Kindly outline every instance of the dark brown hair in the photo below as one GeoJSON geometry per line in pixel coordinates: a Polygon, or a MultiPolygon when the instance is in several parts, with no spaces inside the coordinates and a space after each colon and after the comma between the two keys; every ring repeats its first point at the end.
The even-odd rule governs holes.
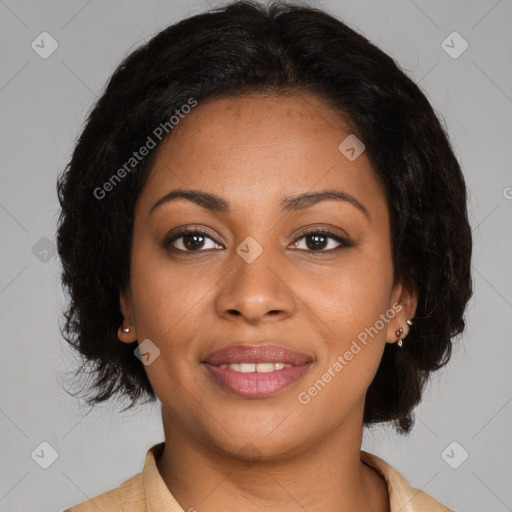
{"type": "Polygon", "coordinates": [[[193,97],[199,104],[208,98],[233,97],[244,93],[302,91],[315,94],[350,123],[366,147],[366,153],[385,190],[391,218],[394,278],[414,285],[420,295],[414,323],[402,349],[387,343],[380,366],[366,395],[364,424],[392,421],[399,431],[408,432],[412,425],[412,410],[419,401],[430,373],[446,364],[451,356],[452,338],[464,330],[464,309],[472,294],[470,267],[472,242],[466,207],[467,196],[463,175],[444,129],[422,91],[388,56],[356,31],[320,9],[278,2],[266,6],[243,0],[188,18],[163,30],[129,56],[117,68],[90,114],[68,165],[58,179],[57,188],[61,209],[57,237],[58,250],[63,266],[62,281],[70,296],[63,336],[83,357],[77,372],[92,378],[87,404],[94,406],[118,392],[131,399],[130,407],[144,395],[155,401],[156,397],[140,360],[133,355],[136,344],[121,343],[116,334],[123,319],[119,307],[119,292],[129,281],[135,203],[151,169],[160,140],[145,158],[134,163],[103,199],[96,191],[126,164],[152,133],[193,97]]]}

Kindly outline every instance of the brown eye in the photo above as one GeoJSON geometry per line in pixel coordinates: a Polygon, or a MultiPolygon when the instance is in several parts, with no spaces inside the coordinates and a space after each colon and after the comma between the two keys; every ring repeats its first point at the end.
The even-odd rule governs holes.
{"type": "Polygon", "coordinates": [[[348,240],[329,231],[321,230],[315,230],[304,233],[295,243],[295,247],[300,249],[309,250],[315,252],[328,252],[344,248],[351,247],[352,245],[348,240]],[[296,246],[301,239],[306,239],[306,247],[301,248],[296,246]],[[333,242],[329,248],[329,241],[333,242]]]}
{"type": "Polygon", "coordinates": [[[163,245],[166,249],[170,246],[175,250],[185,252],[199,252],[204,249],[221,248],[223,247],[218,244],[208,235],[205,232],[197,230],[185,230],[172,236],[171,238],[164,240],[163,245]],[[210,247],[204,247],[209,239],[214,245],[210,247]]]}

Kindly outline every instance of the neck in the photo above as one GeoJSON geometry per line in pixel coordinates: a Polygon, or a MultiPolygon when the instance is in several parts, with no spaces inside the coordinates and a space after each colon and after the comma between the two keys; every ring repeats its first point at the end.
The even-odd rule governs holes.
{"type": "Polygon", "coordinates": [[[180,427],[172,416],[162,408],[165,437],[165,449],[157,461],[158,469],[166,485],[185,511],[217,512],[229,510],[243,510],[247,512],[275,511],[286,512],[305,510],[309,512],[356,512],[360,511],[389,512],[389,497],[385,481],[377,472],[360,461],[360,450],[362,438],[362,424],[357,422],[343,425],[322,440],[294,454],[262,459],[244,459],[219,451],[180,427]]]}

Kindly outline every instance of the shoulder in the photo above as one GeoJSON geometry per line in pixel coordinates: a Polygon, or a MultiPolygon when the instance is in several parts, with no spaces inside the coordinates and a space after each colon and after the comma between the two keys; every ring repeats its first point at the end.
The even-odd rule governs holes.
{"type": "Polygon", "coordinates": [[[401,474],[389,464],[375,455],[361,450],[361,461],[377,470],[383,476],[386,481],[390,498],[390,502],[391,512],[399,511],[404,512],[453,512],[451,509],[445,506],[426,493],[411,486],[401,474]]]}
{"type": "Polygon", "coordinates": [[[125,481],[118,487],[100,494],[93,498],[66,509],[62,512],[140,512],[150,507],[149,498],[152,504],[157,505],[156,510],[164,509],[163,505],[167,506],[166,510],[172,505],[172,510],[181,511],[159,474],[156,461],[164,448],[165,442],[155,444],[147,451],[143,470],[125,481]]]}
{"type": "Polygon", "coordinates": [[[103,512],[116,512],[139,511],[145,509],[145,498],[142,477],[142,473],[139,473],[124,481],[119,487],[100,494],[93,498],[64,510],[63,512],[98,512],[99,509],[103,512]]]}

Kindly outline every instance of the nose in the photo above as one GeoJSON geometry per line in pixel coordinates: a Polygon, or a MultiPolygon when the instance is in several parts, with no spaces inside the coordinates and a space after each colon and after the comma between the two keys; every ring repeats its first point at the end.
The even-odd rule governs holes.
{"type": "Polygon", "coordinates": [[[216,300],[217,314],[223,318],[230,319],[237,317],[252,325],[256,325],[269,321],[282,320],[291,316],[296,306],[296,297],[290,284],[291,279],[289,274],[286,270],[286,263],[282,262],[278,264],[276,257],[272,255],[270,249],[265,249],[257,259],[251,262],[246,261],[237,252],[233,256],[233,260],[231,269],[222,281],[216,300]]]}

